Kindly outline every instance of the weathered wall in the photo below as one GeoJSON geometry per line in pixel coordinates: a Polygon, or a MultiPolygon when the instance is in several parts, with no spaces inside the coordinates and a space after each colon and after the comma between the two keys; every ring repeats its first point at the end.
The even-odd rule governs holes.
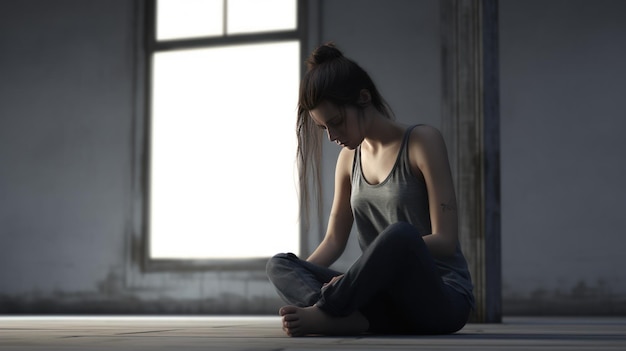
{"type": "Polygon", "coordinates": [[[575,314],[601,314],[626,313],[626,279],[622,266],[626,244],[626,185],[626,164],[624,154],[626,147],[626,114],[623,103],[626,92],[626,24],[624,17],[626,5],[625,1],[543,0],[523,1],[503,0],[500,5],[502,179],[502,221],[504,304],[504,313],[575,314]]]}
{"type": "MultiPolygon", "coordinates": [[[[239,272],[228,271],[144,272],[141,267],[141,196],[139,167],[142,108],[140,75],[141,65],[137,66],[137,2],[122,0],[27,0],[0,2],[0,151],[0,313],[275,313],[280,302],[261,269],[239,272]]],[[[323,1],[321,10],[323,40],[335,40],[339,46],[370,70],[402,120],[435,123],[438,119],[437,5],[435,0],[427,2],[398,1],[389,6],[377,1],[323,1]]],[[[354,250],[344,262],[356,256],[354,250]]]]}
{"type": "MultiPolygon", "coordinates": [[[[136,81],[135,3],[127,0],[24,0],[0,2],[0,231],[0,312],[175,313],[273,313],[280,303],[261,270],[238,272],[221,271],[144,273],[140,267],[138,233],[141,206],[137,206],[137,164],[140,154],[135,147],[141,109],[136,81]]],[[[502,140],[502,214],[504,305],[505,313],[600,314],[625,313],[626,283],[618,265],[623,255],[626,199],[626,165],[621,154],[626,148],[626,117],[621,103],[626,93],[626,26],[620,15],[626,12],[624,1],[504,1],[500,5],[502,140]]],[[[437,1],[384,1],[332,0],[321,2],[321,41],[332,40],[371,73],[401,122],[440,125],[439,5],[437,1]]],[[[330,186],[338,147],[325,143],[325,183],[330,186]]],[[[359,255],[354,239],[337,268],[346,268],[359,255]]],[[[332,185],[324,190],[325,216],[331,203],[332,185]]]]}
{"type": "Polygon", "coordinates": [[[9,311],[21,304],[37,303],[50,306],[61,300],[80,300],[82,295],[105,297],[110,289],[110,280],[124,275],[125,237],[129,206],[131,157],[130,148],[133,103],[133,3],[129,1],[45,1],[27,0],[0,2],[0,172],[0,311],[9,311]]]}

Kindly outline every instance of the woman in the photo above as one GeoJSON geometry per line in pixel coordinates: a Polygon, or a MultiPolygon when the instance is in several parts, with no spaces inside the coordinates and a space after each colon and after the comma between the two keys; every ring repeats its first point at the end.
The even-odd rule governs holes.
{"type": "MultiPolygon", "coordinates": [[[[307,60],[308,69],[301,83],[297,123],[299,172],[302,184],[306,184],[309,173],[316,174],[319,157],[319,127],[327,133],[329,140],[343,147],[338,157],[335,174],[335,193],[325,238],[305,262],[292,254],[278,254],[268,261],[267,272],[278,293],[289,304],[280,309],[284,331],[291,337],[312,334],[335,335],[359,334],[366,332],[381,334],[439,334],[456,332],[464,326],[474,302],[470,277],[465,259],[458,245],[456,199],[445,144],[438,130],[427,125],[405,126],[394,121],[390,110],[367,73],[353,61],[347,58],[332,44],[325,44],[316,49],[307,60]],[[357,227],[362,254],[344,275],[328,268],[344,252],[353,222],[357,227]]],[[[309,195],[306,191],[302,194],[306,203],[309,195]]]]}

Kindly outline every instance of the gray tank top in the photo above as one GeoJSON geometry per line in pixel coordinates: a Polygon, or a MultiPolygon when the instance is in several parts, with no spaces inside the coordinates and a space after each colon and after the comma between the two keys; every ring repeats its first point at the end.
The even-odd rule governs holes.
{"type": "MultiPolygon", "coordinates": [[[[407,222],[415,226],[421,235],[426,235],[432,233],[430,218],[427,188],[425,182],[414,175],[411,169],[409,158],[408,143],[410,132],[415,126],[406,129],[396,161],[389,175],[381,182],[375,185],[369,184],[363,176],[361,162],[361,150],[360,145],[355,151],[351,181],[352,185],[351,204],[358,235],[359,244],[363,250],[385,229],[390,225],[400,221],[407,222]]],[[[434,259],[444,283],[465,295],[474,306],[473,288],[466,261],[458,244],[455,254],[444,259],[434,259]]]]}

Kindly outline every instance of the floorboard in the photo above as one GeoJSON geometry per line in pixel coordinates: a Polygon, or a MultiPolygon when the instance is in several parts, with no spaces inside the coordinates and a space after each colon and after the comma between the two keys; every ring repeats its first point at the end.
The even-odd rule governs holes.
{"type": "Polygon", "coordinates": [[[317,337],[289,338],[282,333],[279,317],[131,317],[125,316],[95,317],[5,317],[0,317],[0,350],[209,350],[242,351],[256,350],[265,351],[283,350],[287,351],[308,350],[536,350],[626,350],[626,317],[605,318],[573,317],[562,318],[534,317],[507,317],[502,324],[469,324],[457,334],[442,336],[401,336],[317,337]]]}

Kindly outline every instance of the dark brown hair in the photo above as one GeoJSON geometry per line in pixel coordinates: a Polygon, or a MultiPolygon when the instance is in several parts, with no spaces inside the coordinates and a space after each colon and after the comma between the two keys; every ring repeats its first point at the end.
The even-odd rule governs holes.
{"type": "Polygon", "coordinates": [[[332,43],[327,43],[316,48],[306,61],[307,70],[300,84],[296,129],[298,144],[297,157],[301,195],[301,207],[304,211],[303,219],[306,228],[308,228],[308,213],[310,197],[309,186],[312,185],[317,201],[318,217],[321,221],[321,199],[320,172],[322,132],[315,124],[310,117],[309,112],[314,109],[323,101],[331,102],[344,112],[346,106],[352,106],[358,109],[364,109],[359,103],[362,89],[366,89],[370,93],[372,105],[380,112],[388,118],[393,118],[392,111],[381,95],[367,72],[351,59],[345,57],[341,51],[332,43]],[[313,175],[314,184],[309,184],[309,175],[313,175]]]}

